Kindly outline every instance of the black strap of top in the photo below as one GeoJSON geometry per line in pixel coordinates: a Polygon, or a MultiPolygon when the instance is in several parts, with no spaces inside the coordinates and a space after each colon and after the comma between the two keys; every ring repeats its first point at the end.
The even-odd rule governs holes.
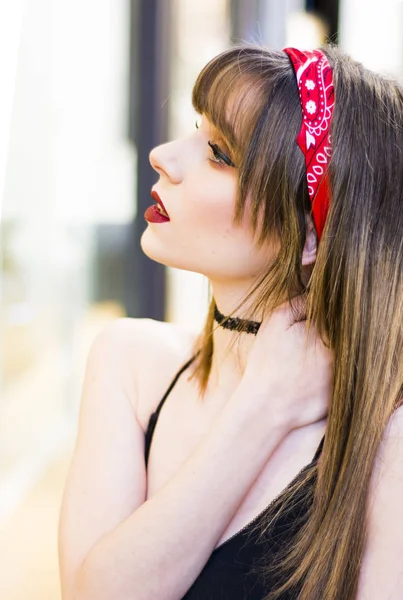
{"type": "Polygon", "coordinates": [[[164,395],[157,408],[155,412],[152,413],[150,417],[148,426],[145,437],[145,463],[147,467],[148,462],[151,444],[155,429],[158,418],[161,410],[167,398],[176,384],[179,378],[182,374],[190,365],[194,361],[198,354],[191,357],[192,358],[185,363],[177,373],[171,383],[164,395]]]}
{"type": "Polygon", "coordinates": [[[323,446],[325,439],[325,435],[323,435],[323,436],[318,447],[314,456],[313,461],[316,461],[319,457],[323,448],[323,446]]]}

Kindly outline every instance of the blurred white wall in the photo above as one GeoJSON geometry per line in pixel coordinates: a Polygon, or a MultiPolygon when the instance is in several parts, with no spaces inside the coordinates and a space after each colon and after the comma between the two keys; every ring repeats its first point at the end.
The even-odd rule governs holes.
{"type": "MultiPolygon", "coordinates": [[[[1,224],[4,186],[8,152],[9,139],[15,87],[18,53],[20,42],[23,8],[23,0],[16,0],[12,5],[6,0],[0,0],[0,72],[2,75],[2,92],[0,95],[0,228],[1,224]]],[[[1,326],[0,329],[0,390],[1,390],[3,378],[2,367],[3,349],[1,326]]],[[[0,305],[2,300],[2,278],[0,273],[0,305]]],[[[3,260],[1,242],[1,234],[0,237],[0,265],[3,260]]]]}
{"type": "Polygon", "coordinates": [[[384,0],[380,4],[379,0],[341,0],[340,9],[340,47],[356,59],[360,61],[367,67],[374,70],[400,76],[403,72],[403,0],[384,0]]]}
{"type": "Polygon", "coordinates": [[[8,135],[0,136],[0,151],[7,154],[4,184],[1,246],[4,258],[0,273],[3,294],[0,298],[0,339],[5,355],[0,358],[4,373],[0,386],[0,516],[15,504],[18,496],[52,457],[63,438],[65,424],[72,420],[80,394],[83,357],[74,354],[78,325],[88,307],[93,275],[93,233],[95,225],[101,223],[126,223],[135,213],[134,184],[136,157],[127,137],[128,107],[129,16],[130,0],[29,0],[12,0],[0,13],[0,32],[8,29],[6,88],[0,98],[8,110],[0,111],[1,125],[9,118],[8,135]]]}
{"type": "Polygon", "coordinates": [[[133,216],[133,197],[134,157],[130,146],[124,138],[127,129],[129,17],[129,0],[88,0],[84,3],[77,0],[37,0],[26,4],[17,78],[17,87],[14,105],[6,193],[4,200],[4,217],[52,219],[68,223],[125,222],[133,216]]]}
{"type": "Polygon", "coordinates": [[[18,53],[20,42],[23,8],[23,0],[16,0],[11,3],[6,0],[1,0],[0,5],[0,72],[2,75],[2,92],[0,96],[0,219],[1,221],[3,190],[7,159],[10,128],[15,86],[18,53]]]}

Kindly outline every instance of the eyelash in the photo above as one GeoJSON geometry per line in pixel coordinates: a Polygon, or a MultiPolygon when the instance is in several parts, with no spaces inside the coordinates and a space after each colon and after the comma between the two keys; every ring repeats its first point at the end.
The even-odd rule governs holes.
{"type": "MultiPolygon", "coordinates": [[[[234,163],[221,151],[217,144],[213,143],[212,141],[208,141],[208,144],[212,150],[215,159],[211,158],[210,157],[211,162],[222,165],[227,166],[235,167],[234,163]]],[[[198,130],[199,127],[197,121],[196,121],[195,125],[198,130]]]]}
{"type": "Polygon", "coordinates": [[[211,161],[220,164],[234,167],[235,166],[232,162],[226,155],[221,152],[217,144],[215,144],[208,140],[208,144],[212,150],[214,157],[214,159],[210,158],[211,161]]]}

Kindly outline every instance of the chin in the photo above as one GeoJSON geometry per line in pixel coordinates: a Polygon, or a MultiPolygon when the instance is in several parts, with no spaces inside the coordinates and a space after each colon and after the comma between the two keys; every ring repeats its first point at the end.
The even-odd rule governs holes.
{"type": "Polygon", "coordinates": [[[153,234],[149,227],[143,233],[140,240],[140,246],[145,255],[152,260],[168,267],[190,270],[183,262],[179,256],[175,257],[174,253],[170,253],[166,243],[153,234]]]}
{"type": "Polygon", "coordinates": [[[151,228],[147,228],[143,233],[140,240],[140,246],[145,255],[152,260],[168,267],[201,274],[210,279],[215,279],[219,280],[226,279],[241,279],[245,278],[245,273],[237,271],[232,272],[228,270],[228,262],[227,258],[219,260],[210,261],[202,260],[206,257],[200,256],[200,249],[196,249],[192,254],[192,249],[188,247],[183,248],[173,243],[163,240],[154,233],[151,228]]]}
{"type": "Polygon", "coordinates": [[[143,233],[140,240],[140,245],[142,250],[147,257],[166,266],[170,266],[167,262],[167,256],[166,249],[163,249],[157,239],[153,238],[151,234],[148,227],[143,233]]]}

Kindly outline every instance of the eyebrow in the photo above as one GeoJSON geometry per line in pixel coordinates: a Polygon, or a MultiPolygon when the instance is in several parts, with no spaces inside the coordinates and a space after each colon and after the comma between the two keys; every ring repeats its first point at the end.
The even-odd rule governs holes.
{"type": "Polygon", "coordinates": [[[225,146],[225,150],[226,150],[230,153],[232,152],[231,148],[229,144],[223,136],[221,134],[221,137],[218,137],[216,141],[217,141],[217,144],[221,144],[225,146]]]}
{"type": "Polygon", "coordinates": [[[217,143],[221,143],[226,146],[227,151],[233,156],[236,154],[235,150],[225,136],[221,129],[217,128],[208,118],[205,114],[198,114],[203,124],[203,120],[208,123],[208,126],[211,131],[211,135],[215,137],[217,143]]]}

